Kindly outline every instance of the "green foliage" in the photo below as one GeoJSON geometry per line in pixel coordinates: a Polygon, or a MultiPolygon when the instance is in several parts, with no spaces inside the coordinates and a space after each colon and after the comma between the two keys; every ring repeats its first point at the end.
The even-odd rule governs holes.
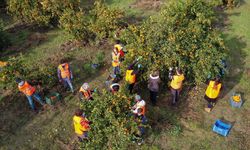
{"type": "Polygon", "coordinates": [[[82,40],[87,42],[99,40],[112,37],[113,34],[120,26],[121,21],[124,16],[123,12],[116,8],[111,8],[106,5],[102,2],[96,1],[93,8],[88,13],[87,9],[84,13],[80,0],[56,0],[52,1],[48,0],[41,0],[43,1],[35,0],[31,1],[23,0],[18,1],[14,0],[8,0],[8,11],[12,14],[18,19],[28,23],[35,23],[39,25],[52,25],[56,26],[58,25],[64,29],[68,33],[74,36],[74,38],[78,40],[82,40]]]}
{"type": "Polygon", "coordinates": [[[72,35],[78,40],[82,40],[86,42],[95,41],[99,42],[101,40],[107,38],[111,38],[114,32],[120,27],[120,23],[122,22],[122,18],[124,17],[124,13],[118,9],[112,8],[111,8],[100,2],[95,2],[94,7],[86,16],[85,13],[82,9],[78,10],[78,11],[70,9],[65,9],[62,16],[60,18],[60,23],[61,27],[65,29],[68,33],[72,35]]]}
{"type": "Polygon", "coordinates": [[[52,1],[48,0],[32,0],[34,1],[21,0],[15,1],[17,0],[9,0],[8,3],[8,9],[11,14],[13,14],[16,19],[18,19],[28,23],[36,23],[40,25],[47,25],[51,24],[53,25],[57,25],[59,17],[60,17],[65,9],[71,9],[73,10],[78,8],[80,4],[80,0],[56,0],[52,1]]]}
{"type": "Polygon", "coordinates": [[[23,59],[20,55],[20,57],[13,57],[8,60],[8,65],[4,67],[3,68],[0,73],[0,83],[1,83],[7,87],[10,88],[15,88],[16,86],[15,80],[18,76],[19,77],[26,80],[33,80],[42,82],[43,85],[49,87],[50,87],[54,86],[57,80],[56,75],[56,67],[47,64],[43,66],[39,66],[33,67],[35,66],[28,66],[30,65],[24,63],[23,59]]]}
{"type": "Polygon", "coordinates": [[[95,64],[103,65],[105,62],[104,63],[105,55],[103,51],[100,51],[98,52],[97,53],[94,58],[93,57],[92,63],[95,64]]]}
{"type": "Polygon", "coordinates": [[[95,6],[91,12],[92,17],[93,16],[89,27],[92,32],[95,33],[97,41],[98,40],[102,40],[100,39],[108,38],[112,37],[114,31],[116,31],[121,25],[122,19],[124,16],[124,12],[120,10],[117,8],[112,8],[100,2],[95,2],[95,6]]]}
{"type": "Polygon", "coordinates": [[[4,28],[4,24],[2,20],[0,18],[0,52],[5,48],[10,45],[10,41],[9,38],[3,28],[4,28]]]}
{"type": "Polygon", "coordinates": [[[173,136],[177,136],[181,134],[180,133],[182,132],[182,129],[180,125],[175,125],[171,127],[169,131],[169,134],[173,136]]]}
{"type": "Polygon", "coordinates": [[[91,39],[93,39],[93,34],[88,28],[89,22],[84,13],[82,10],[76,11],[75,11],[71,9],[65,9],[62,16],[61,16],[59,21],[60,25],[65,31],[74,36],[75,39],[80,40],[88,41],[91,39]]]}
{"type": "Polygon", "coordinates": [[[103,91],[100,96],[96,94],[94,96],[94,100],[90,102],[86,101],[87,102],[82,103],[82,107],[85,111],[88,116],[88,119],[94,123],[91,125],[91,129],[89,133],[89,140],[83,143],[81,147],[88,149],[126,149],[131,140],[133,133],[137,132],[136,125],[132,117],[129,116],[130,111],[129,106],[130,108],[130,98],[123,93],[125,92],[120,92],[113,95],[107,91],[103,91]]]}
{"type": "Polygon", "coordinates": [[[190,81],[198,83],[205,81],[208,75],[212,74],[213,77],[217,75],[221,66],[221,61],[225,56],[225,49],[223,41],[218,33],[213,29],[212,25],[214,22],[214,16],[213,7],[201,0],[190,0],[186,2],[175,2],[169,3],[156,17],[151,17],[142,24],[143,25],[135,26],[131,25],[123,34],[122,40],[127,43],[126,49],[130,52],[126,57],[125,63],[129,63],[139,56],[143,57],[141,62],[143,66],[146,66],[142,78],[146,80],[150,71],[157,69],[162,72],[163,76],[167,75],[168,67],[179,67],[183,69],[185,74],[190,81]]]}

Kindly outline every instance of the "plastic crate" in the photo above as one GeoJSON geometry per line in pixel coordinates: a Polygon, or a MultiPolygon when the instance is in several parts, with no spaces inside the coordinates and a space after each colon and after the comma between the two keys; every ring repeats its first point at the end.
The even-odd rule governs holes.
{"type": "Polygon", "coordinates": [[[213,130],[214,132],[219,134],[225,137],[229,134],[230,130],[232,127],[232,125],[228,123],[223,122],[220,120],[216,120],[215,125],[214,123],[213,130]]]}
{"type": "Polygon", "coordinates": [[[241,98],[241,94],[237,93],[234,93],[230,98],[230,105],[235,108],[240,108],[242,106],[243,102],[243,100],[241,98]],[[239,101],[235,101],[233,98],[233,96],[239,96],[240,98],[240,100],[239,101]]]}
{"type": "Polygon", "coordinates": [[[45,97],[46,103],[50,105],[55,105],[55,103],[61,100],[61,97],[59,93],[55,92],[53,93],[51,93],[45,97]]]}

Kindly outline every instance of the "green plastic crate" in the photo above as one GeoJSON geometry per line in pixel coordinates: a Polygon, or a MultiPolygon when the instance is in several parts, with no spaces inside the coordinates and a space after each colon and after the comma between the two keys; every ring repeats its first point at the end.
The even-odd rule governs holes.
{"type": "Polygon", "coordinates": [[[50,95],[45,96],[46,103],[50,105],[55,105],[56,103],[57,102],[61,100],[61,97],[59,93],[55,92],[53,93],[48,94],[50,95]]]}

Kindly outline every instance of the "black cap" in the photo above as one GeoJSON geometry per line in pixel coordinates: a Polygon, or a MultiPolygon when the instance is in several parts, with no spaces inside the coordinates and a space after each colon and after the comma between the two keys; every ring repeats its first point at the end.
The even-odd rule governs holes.
{"type": "Polygon", "coordinates": [[[19,83],[23,81],[19,78],[17,78],[15,79],[16,83],[19,83]]]}

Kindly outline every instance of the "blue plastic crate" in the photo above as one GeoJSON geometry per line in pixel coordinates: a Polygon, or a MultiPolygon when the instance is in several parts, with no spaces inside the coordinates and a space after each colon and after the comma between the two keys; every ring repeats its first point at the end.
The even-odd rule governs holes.
{"type": "Polygon", "coordinates": [[[229,134],[230,130],[232,127],[232,125],[221,121],[222,120],[216,120],[216,121],[213,127],[213,131],[225,137],[229,134]]]}

